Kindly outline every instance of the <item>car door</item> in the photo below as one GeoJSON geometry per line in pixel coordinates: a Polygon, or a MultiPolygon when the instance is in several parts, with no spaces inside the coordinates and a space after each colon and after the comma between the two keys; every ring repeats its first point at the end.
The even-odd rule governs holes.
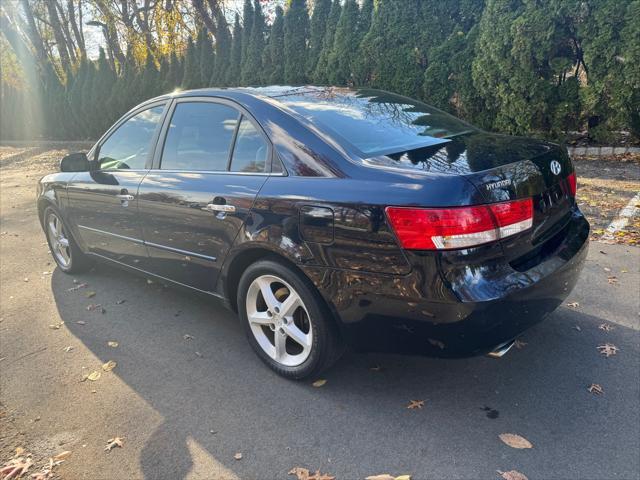
{"type": "Polygon", "coordinates": [[[166,102],[146,106],[134,112],[113,127],[90,153],[93,158],[91,171],[78,173],[68,185],[68,197],[69,219],[76,236],[89,251],[131,266],[139,266],[147,257],[146,249],[143,244],[137,209],[137,191],[140,183],[149,170],[153,156],[153,148],[159,132],[166,102]]]}
{"type": "Polygon", "coordinates": [[[150,271],[155,274],[206,292],[212,292],[224,258],[240,229],[249,216],[255,197],[269,174],[271,167],[271,146],[265,134],[250,116],[233,103],[219,99],[185,98],[176,100],[167,115],[163,131],[161,145],[154,160],[154,167],[142,181],[139,191],[139,209],[142,223],[143,235],[149,256],[150,271]]]}

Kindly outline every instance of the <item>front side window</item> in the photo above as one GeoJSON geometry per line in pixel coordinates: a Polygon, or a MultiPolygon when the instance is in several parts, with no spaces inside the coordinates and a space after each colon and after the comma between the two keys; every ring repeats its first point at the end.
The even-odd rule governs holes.
{"type": "Polygon", "coordinates": [[[268,145],[264,138],[256,128],[247,118],[243,117],[239,126],[233,153],[231,165],[231,171],[238,172],[245,172],[262,173],[267,171],[267,163],[269,150],[268,145]]]}
{"type": "Polygon", "coordinates": [[[171,119],[163,150],[160,168],[169,170],[212,171],[223,171],[227,169],[231,145],[240,114],[234,108],[221,104],[206,102],[183,102],[177,104],[171,119]]]}
{"type": "Polygon", "coordinates": [[[98,161],[100,170],[135,169],[144,169],[150,150],[153,137],[162,116],[164,105],[160,105],[140,112],[127,120],[112,133],[100,147],[98,161]]]}

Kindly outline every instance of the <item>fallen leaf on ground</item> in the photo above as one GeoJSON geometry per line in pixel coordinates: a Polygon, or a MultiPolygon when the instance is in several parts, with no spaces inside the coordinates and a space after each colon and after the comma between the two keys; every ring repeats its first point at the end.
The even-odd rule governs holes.
{"type": "Polygon", "coordinates": [[[514,470],[510,470],[505,472],[499,471],[498,472],[504,480],[528,480],[527,476],[519,472],[514,470]]]}
{"type": "Polygon", "coordinates": [[[101,304],[91,304],[86,307],[87,312],[88,311],[94,311],[101,308],[101,304]]]}
{"type": "Polygon", "coordinates": [[[606,344],[598,346],[597,348],[601,354],[607,357],[607,358],[613,355],[616,355],[619,350],[615,345],[608,343],[606,343],[606,344]]]}
{"type": "Polygon", "coordinates": [[[320,470],[316,470],[316,472],[309,476],[309,480],[335,480],[335,476],[327,475],[329,474],[324,474],[320,473],[320,470]]]}
{"type": "Polygon", "coordinates": [[[614,329],[614,327],[613,326],[609,324],[604,323],[600,325],[599,325],[598,329],[608,332],[614,329]]]}
{"type": "Polygon", "coordinates": [[[242,453],[238,452],[234,454],[235,461],[236,460],[241,460],[243,457],[242,453]]]}
{"type": "Polygon", "coordinates": [[[190,340],[194,338],[192,335],[186,334],[183,336],[184,340],[190,340]]]}
{"type": "Polygon", "coordinates": [[[115,348],[119,346],[119,343],[116,341],[108,341],[107,344],[110,347],[115,348]]]}
{"type": "Polygon", "coordinates": [[[76,323],[80,325],[86,325],[86,322],[84,321],[77,321],[76,323]]]}
{"type": "Polygon", "coordinates": [[[312,383],[312,386],[315,387],[321,387],[325,385],[327,381],[328,380],[323,379],[319,379],[312,383]]]}
{"type": "Polygon", "coordinates": [[[517,349],[521,349],[525,347],[527,344],[527,343],[518,339],[516,339],[514,343],[514,345],[517,349]]]}
{"type": "Polygon", "coordinates": [[[116,305],[120,305],[125,303],[126,301],[127,300],[124,299],[116,301],[116,305]]]}
{"type": "Polygon", "coordinates": [[[62,461],[66,460],[72,453],[71,451],[64,451],[54,456],[53,459],[55,462],[62,461]]]}
{"type": "Polygon", "coordinates": [[[611,268],[607,267],[605,267],[603,268],[605,272],[611,272],[611,268]]]}
{"type": "Polygon", "coordinates": [[[63,349],[64,352],[68,353],[73,350],[73,347],[72,346],[68,346],[63,349]]]}
{"type": "Polygon", "coordinates": [[[86,298],[92,298],[96,296],[96,292],[94,291],[90,291],[85,294],[86,298]]]}
{"type": "Polygon", "coordinates": [[[21,456],[25,453],[25,449],[22,447],[17,447],[15,450],[15,457],[17,457],[21,456]]]}
{"type": "Polygon", "coordinates": [[[507,445],[513,448],[518,449],[529,449],[534,447],[528,440],[521,436],[516,434],[504,433],[499,435],[500,440],[507,445]]]}
{"type": "Polygon", "coordinates": [[[597,384],[594,383],[589,386],[588,389],[589,392],[595,395],[601,395],[605,392],[604,391],[601,385],[597,384]]]}
{"type": "Polygon", "coordinates": [[[574,325],[574,329],[578,331],[581,331],[581,328],[580,327],[576,325],[575,327],[574,325]]]}
{"type": "Polygon", "coordinates": [[[107,439],[107,444],[104,450],[108,452],[110,452],[113,448],[118,447],[122,448],[123,446],[123,438],[119,437],[115,437],[108,440],[107,439]]]}
{"type": "Polygon", "coordinates": [[[96,381],[100,378],[101,374],[99,371],[95,371],[86,376],[86,380],[87,379],[91,381],[96,381]]]}
{"type": "Polygon", "coordinates": [[[410,400],[410,404],[405,408],[410,409],[422,409],[424,405],[425,401],[423,400],[410,400]]]}
{"type": "Polygon", "coordinates": [[[608,283],[610,284],[614,284],[618,282],[618,280],[616,276],[609,276],[608,279],[608,283]]]}
{"type": "Polygon", "coordinates": [[[146,280],[147,284],[151,284],[155,283],[150,279],[148,279],[146,280]]]}
{"type": "Polygon", "coordinates": [[[569,302],[571,303],[567,303],[567,306],[571,308],[577,308],[579,307],[579,303],[577,302],[569,302]]]}
{"type": "Polygon", "coordinates": [[[23,457],[18,457],[11,460],[4,465],[0,470],[0,475],[6,480],[18,478],[27,472],[29,468],[33,465],[33,461],[28,456],[26,459],[23,457]]]}
{"type": "Polygon", "coordinates": [[[297,478],[297,480],[308,480],[309,478],[310,473],[308,469],[303,468],[299,467],[293,467],[288,473],[288,475],[295,475],[297,478]]]}
{"type": "Polygon", "coordinates": [[[77,285],[68,289],[67,291],[71,292],[76,291],[80,289],[85,288],[88,286],[86,283],[81,283],[77,285]]]}
{"type": "Polygon", "coordinates": [[[56,330],[60,329],[64,322],[60,322],[56,324],[52,324],[48,326],[50,327],[48,328],[56,330]]]}
{"type": "Polygon", "coordinates": [[[111,360],[102,365],[102,369],[106,372],[112,371],[116,366],[117,364],[115,361],[111,360]]]}

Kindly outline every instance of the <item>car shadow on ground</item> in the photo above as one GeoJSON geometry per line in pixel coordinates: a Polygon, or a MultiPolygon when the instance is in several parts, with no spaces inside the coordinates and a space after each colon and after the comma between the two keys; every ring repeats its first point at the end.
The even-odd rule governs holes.
{"type": "Polygon", "coordinates": [[[91,286],[71,293],[72,278],[56,270],[51,282],[59,315],[71,332],[102,361],[117,360],[116,374],[163,417],[162,423],[151,433],[134,424],[128,438],[141,435],[146,439],[139,459],[145,478],[185,478],[195,467],[189,443],[193,439],[204,451],[239,478],[285,478],[294,465],[323,470],[342,478],[360,478],[381,472],[413,473],[413,478],[496,478],[496,471],[515,468],[538,478],[605,478],[614,472],[621,477],[634,477],[639,467],[632,454],[610,454],[603,463],[604,452],[638,452],[637,430],[627,428],[639,424],[638,409],[629,407],[639,395],[637,382],[628,383],[630,369],[639,370],[638,332],[617,325],[610,333],[599,329],[602,320],[564,307],[522,337],[526,344],[498,360],[483,357],[458,360],[446,360],[388,355],[347,353],[324,377],[328,383],[316,389],[310,383],[282,380],[261,363],[249,347],[237,317],[216,302],[141,279],[103,265],[76,279],[91,286]],[[498,441],[499,433],[520,433],[535,445],[531,451],[513,450],[498,441]],[[618,355],[604,359],[595,347],[608,342],[620,347],[618,355]],[[606,394],[597,397],[586,390],[591,383],[601,383],[606,394]],[[425,400],[422,410],[407,410],[409,400],[425,400]],[[101,305],[106,313],[85,310],[90,302],[101,305]],[[117,350],[106,346],[109,339],[120,342],[117,350]],[[85,298],[86,289],[98,292],[94,298],[85,298]],[[243,461],[233,460],[234,452],[243,452],[243,461]]]}

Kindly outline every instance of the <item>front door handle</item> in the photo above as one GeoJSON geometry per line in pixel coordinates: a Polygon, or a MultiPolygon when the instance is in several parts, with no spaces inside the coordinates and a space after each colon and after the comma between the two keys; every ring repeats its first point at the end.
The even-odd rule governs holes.
{"type": "Polygon", "coordinates": [[[124,201],[129,201],[134,200],[134,196],[129,194],[120,194],[116,195],[116,197],[124,201]]]}
{"type": "Polygon", "coordinates": [[[217,212],[232,213],[236,211],[236,207],[232,205],[224,204],[219,204],[209,203],[202,209],[206,211],[217,212]]]}

